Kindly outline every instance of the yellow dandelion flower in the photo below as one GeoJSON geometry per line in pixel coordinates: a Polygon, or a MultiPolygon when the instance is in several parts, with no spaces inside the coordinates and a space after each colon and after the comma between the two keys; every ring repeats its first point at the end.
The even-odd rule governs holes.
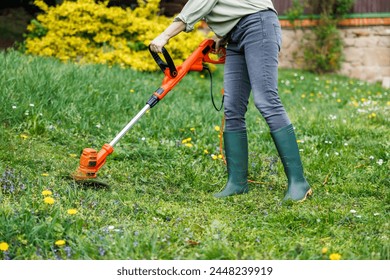
{"type": "Polygon", "coordinates": [[[202,74],[201,73],[200,78],[204,79],[202,78],[204,78],[206,77],[202,74]]]}
{"type": "Polygon", "coordinates": [[[302,98],[306,98],[306,94],[302,94],[301,97],[302,98]]]}
{"type": "Polygon", "coordinates": [[[50,175],[47,173],[42,173],[41,176],[48,177],[50,175]]]}
{"type": "Polygon", "coordinates": [[[204,154],[209,154],[208,150],[206,148],[204,151],[204,154]]]}
{"type": "Polygon", "coordinates": [[[193,147],[193,144],[189,143],[186,143],[185,146],[190,148],[193,147]]]}
{"type": "Polygon", "coordinates": [[[191,142],[192,138],[187,138],[182,140],[182,144],[185,144],[191,142]]]}
{"type": "Polygon", "coordinates": [[[130,89],[130,93],[134,93],[135,92],[134,89],[130,89]]]}
{"type": "Polygon", "coordinates": [[[321,251],[322,254],[326,254],[328,252],[328,248],[324,247],[323,247],[321,251]]]}
{"type": "Polygon", "coordinates": [[[66,244],[66,241],[64,240],[57,240],[55,243],[55,245],[60,246],[62,246],[66,244]]]}
{"type": "Polygon", "coordinates": [[[9,247],[8,243],[4,242],[0,242],[0,251],[7,251],[9,247]]]}
{"type": "Polygon", "coordinates": [[[76,209],[68,209],[67,212],[69,215],[74,215],[78,213],[78,210],[76,209]]]}
{"type": "Polygon", "coordinates": [[[332,253],[331,255],[330,253],[329,259],[332,260],[340,260],[341,259],[341,255],[337,253],[332,253]]]}
{"type": "Polygon", "coordinates": [[[211,157],[214,161],[215,160],[218,158],[216,155],[212,154],[211,157]]]}
{"type": "Polygon", "coordinates": [[[337,99],[337,102],[340,103],[343,101],[341,99],[337,99]]]}
{"type": "Polygon", "coordinates": [[[220,127],[219,126],[215,126],[214,128],[216,131],[220,131],[220,127]]]}
{"type": "Polygon", "coordinates": [[[386,105],[387,103],[387,106],[390,106],[390,101],[387,101],[386,105]]]}
{"type": "Polygon", "coordinates": [[[29,137],[29,136],[25,134],[21,134],[20,137],[24,140],[28,139],[29,137]]]}
{"type": "Polygon", "coordinates": [[[77,154],[72,154],[74,153],[68,155],[71,157],[74,158],[78,157],[77,156],[77,154]]]}
{"type": "Polygon", "coordinates": [[[223,157],[222,153],[221,155],[220,153],[218,156],[219,159],[222,159],[223,157]]]}
{"type": "Polygon", "coordinates": [[[195,128],[190,128],[190,131],[195,131],[195,128]]]}
{"type": "Polygon", "coordinates": [[[42,195],[44,196],[48,196],[52,195],[52,191],[48,190],[44,190],[43,192],[42,190],[42,195]]]}
{"type": "Polygon", "coordinates": [[[44,199],[44,203],[51,205],[54,204],[55,201],[54,198],[50,197],[45,197],[44,199]]]}

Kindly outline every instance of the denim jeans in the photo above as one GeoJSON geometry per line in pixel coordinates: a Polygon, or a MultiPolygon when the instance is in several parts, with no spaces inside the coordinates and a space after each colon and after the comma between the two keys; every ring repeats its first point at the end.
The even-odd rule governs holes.
{"type": "Polygon", "coordinates": [[[227,54],[225,63],[224,78],[224,111],[226,120],[225,125],[225,131],[237,131],[246,129],[245,115],[247,111],[248,102],[251,90],[253,94],[254,104],[264,118],[271,131],[287,126],[291,123],[278,95],[278,54],[280,50],[281,42],[281,30],[277,14],[271,10],[265,10],[243,17],[231,32],[227,47],[227,54]]]}

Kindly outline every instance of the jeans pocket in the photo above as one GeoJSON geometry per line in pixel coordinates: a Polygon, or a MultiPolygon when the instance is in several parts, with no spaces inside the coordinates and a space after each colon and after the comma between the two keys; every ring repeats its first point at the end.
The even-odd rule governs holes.
{"type": "Polygon", "coordinates": [[[276,42],[278,46],[279,51],[281,50],[282,40],[282,33],[280,25],[274,23],[274,25],[273,23],[275,33],[276,41],[276,42]]]}

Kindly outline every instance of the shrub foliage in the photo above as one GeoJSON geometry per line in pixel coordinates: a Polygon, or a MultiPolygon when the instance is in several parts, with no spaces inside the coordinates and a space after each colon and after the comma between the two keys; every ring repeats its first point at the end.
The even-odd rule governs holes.
{"type": "MultiPolygon", "coordinates": [[[[91,0],[65,1],[60,5],[50,7],[40,0],[34,2],[43,12],[29,24],[25,45],[26,53],[43,56],[56,57],[63,61],[75,61],[81,63],[99,63],[111,65],[115,64],[143,71],[154,71],[158,68],[149,53],[148,44],[171,23],[172,19],[159,15],[159,4],[160,0],[138,1],[138,7],[134,9],[117,7],[108,7],[108,1],[102,2],[91,0]]],[[[182,33],[169,43],[167,48],[177,62],[186,58],[197,46],[204,36],[201,32],[182,33]]]]}
{"type": "Polygon", "coordinates": [[[305,7],[310,7],[313,12],[319,15],[318,25],[313,28],[311,33],[310,33],[303,39],[302,46],[306,65],[308,70],[317,73],[335,72],[341,68],[343,57],[343,41],[337,26],[339,22],[348,12],[354,4],[354,0],[331,0],[327,1],[311,0],[293,0],[293,7],[288,11],[287,16],[291,23],[298,19],[303,15],[305,7]]]}

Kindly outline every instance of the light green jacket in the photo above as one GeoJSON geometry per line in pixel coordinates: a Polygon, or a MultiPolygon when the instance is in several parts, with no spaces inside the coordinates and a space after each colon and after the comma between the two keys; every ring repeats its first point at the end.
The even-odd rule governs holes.
{"type": "Polygon", "coordinates": [[[183,21],[186,25],[186,32],[193,30],[195,24],[202,19],[205,19],[208,25],[216,35],[222,37],[229,33],[242,17],[258,12],[258,11],[270,9],[275,10],[271,0],[245,0],[241,1],[237,0],[189,0],[183,8],[179,15],[174,19],[183,21]]]}

